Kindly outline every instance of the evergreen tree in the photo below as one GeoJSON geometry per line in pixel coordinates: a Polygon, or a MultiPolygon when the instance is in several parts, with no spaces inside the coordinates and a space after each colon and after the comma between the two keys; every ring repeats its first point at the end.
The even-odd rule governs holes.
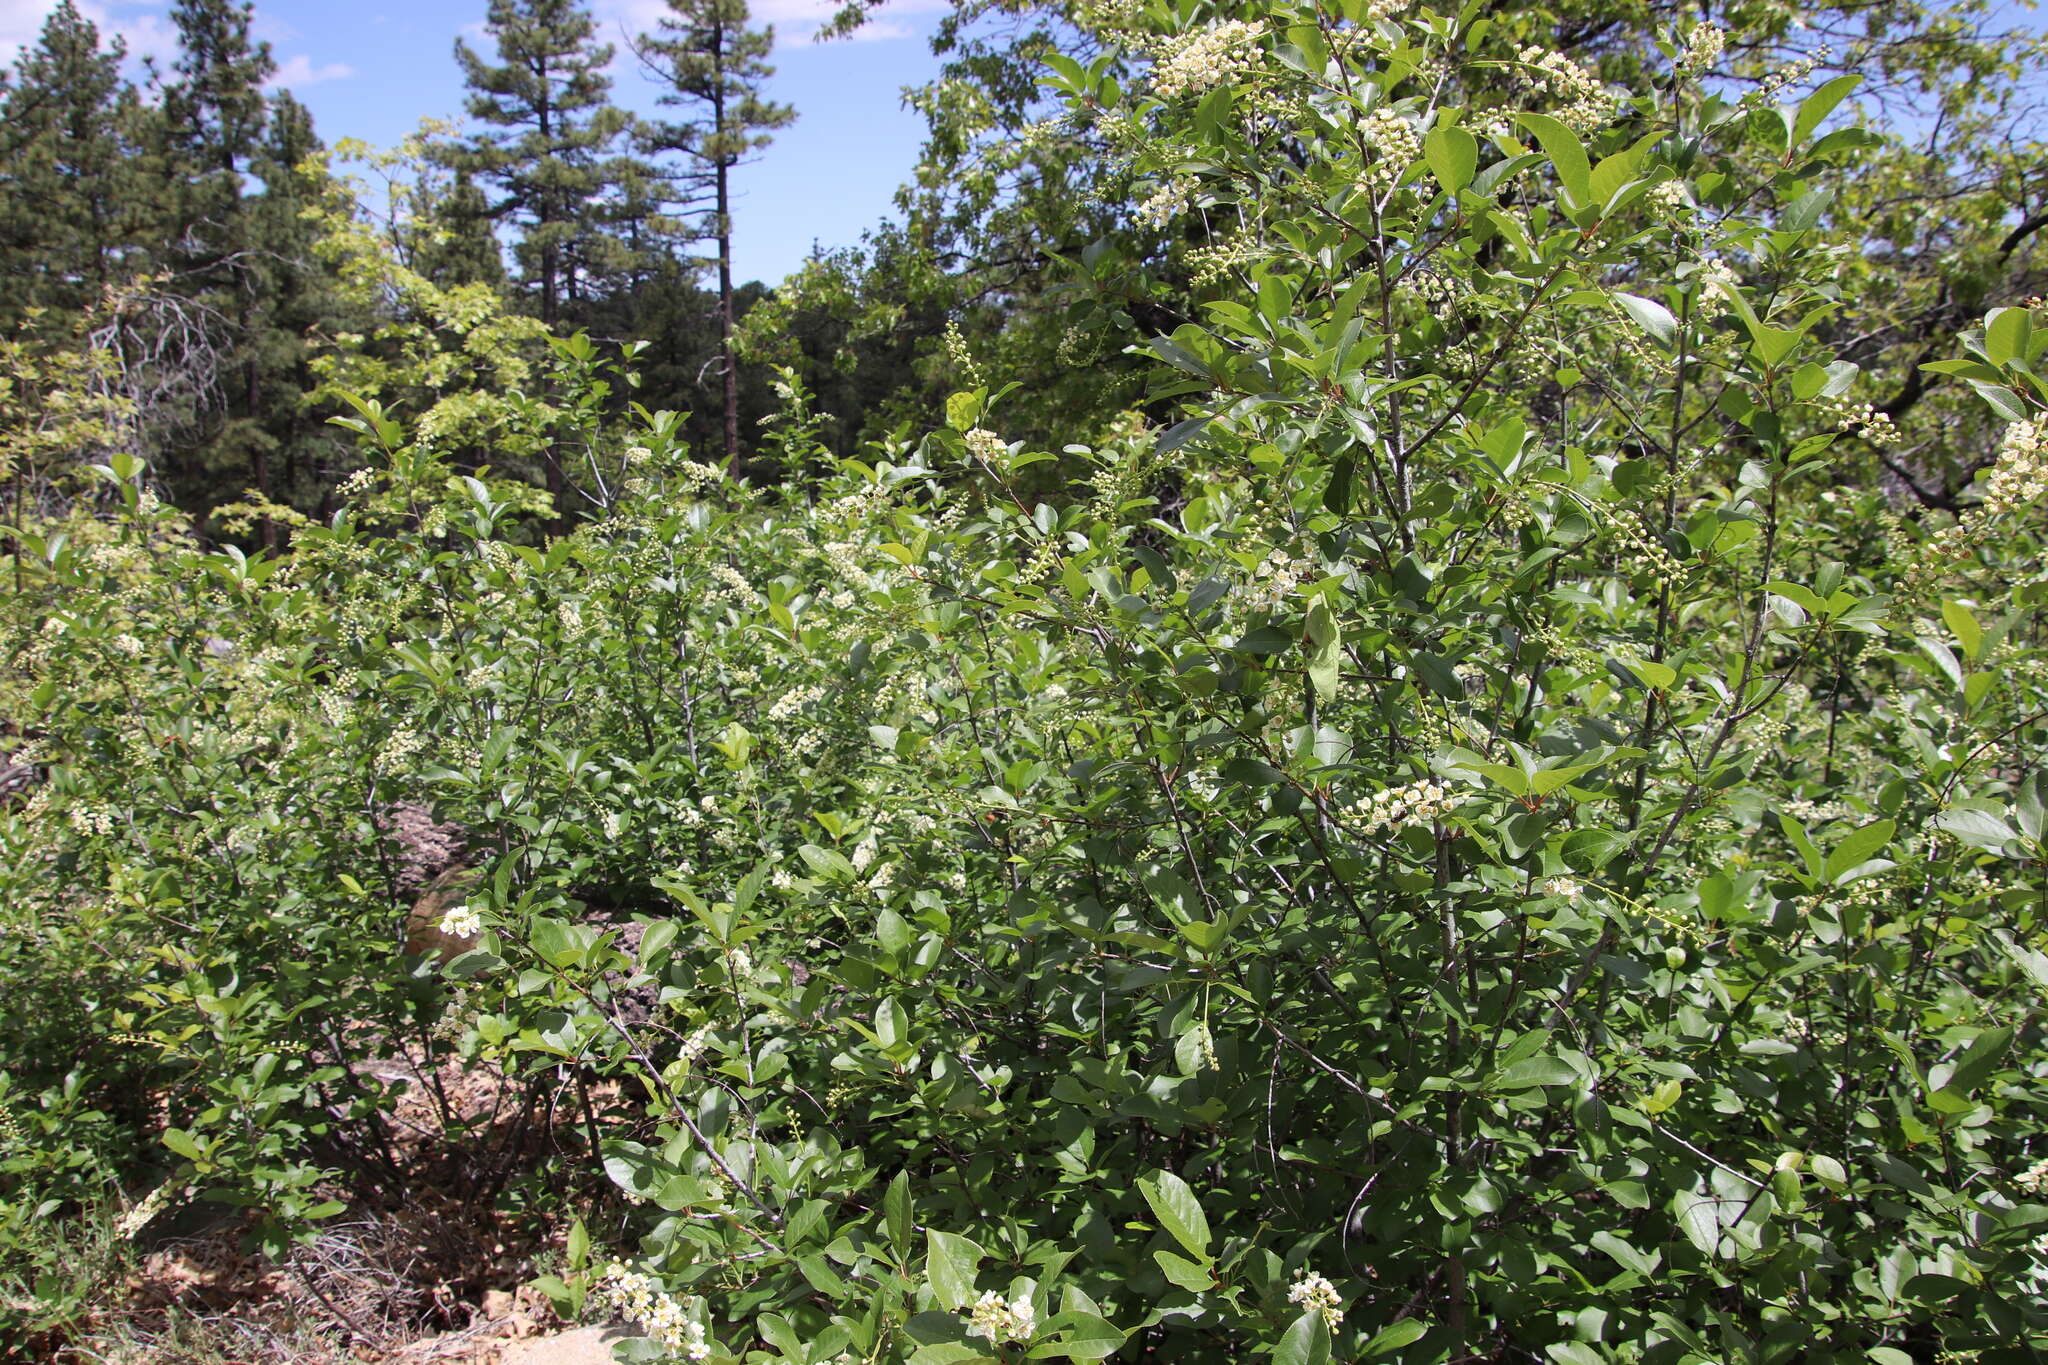
{"type": "Polygon", "coordinates": [[[181,502],[195,510],[220,503],[240,491],[245,476],[265,498],[272,492],[271,451],[276,443],[261,407],[258,258],[246,181],[261,153],[271,108],[262,87],[277,69],[268,45],[251,37],[252,5],[234,0],[178,0],[171,14],[182,46],[161,103],[166,194],[177,206],[175,229],[168,251],[176,286],[191,301],[196,314],[220,320],[214,383],[220,409],[210,422],[192,414],[198,435],[166,462],[165,472],[181,502]]]}
{"type": "Polygon", "coordinates": [[[488,198],[467,172],[457,172],[444,183],[428,183],[425,177],[413,189],[414,201],[425,230],[414,241],[411,267],[433,283],[445,287],[476,282],[500,286],[505,282],[503,255],[492,229],[491,206],[488,198]]]}
{"type": "Polygon", "coordinates": [[[37,44],[25,49],[0,101],[0,281],[0,307],[10,323],[32,306],[78,314],[103,296],[107,287],[128,274],[147,235],[149,212],[136,180],[135,130],[142,117],[138,94],[119,74],[126,47],[118,38],[103,47],[96,26],[69,0],[63,0],[47,19],[37,44]]]}
{"type": "Polygon", "coordinates": [[[774,70],[765,61],[773,46],[773,29],[749,29],[746,0],[668,0],[669,14],[659,19],[655,34],[644,39],[637,50],[643,62],[665,88],[659,102],[688,112],[681,120],[656,126],[651,145],[686,156],[697,180],[710,188],[711,210],[708,237],[717,244],[719,359],[723,382],[723,443],[728,466],[739,459],[740,399],[733,345],[735,313],[731,258],[732,231],[730,170],[770,143],[772,131],[794,121],[795,109],[766,100],[760,92],[774,70]]]}
{"type": "Polygon", "coordinates": [[[591,280],[615,265],[597,209],[627,171],[614,153],[631,119],[609,101],[611,81],[604,73],[614,49],[594,41],[594,22],[587,8],[573,0],[491,0],[486,28],[496,45],[499,64],[492,65],[460,39],[454,49],[472,93],[466,109],[485,129],[448,151],[453,170],[497,191],[489,210],[492,219],[514,223],[521,234],[515,250],[523,287],[535,295],[539,319],[552,331],[571,321],[591,290],[591,280]]]}
{"type": "Polygon", "coordinates": [[[187,164],[180,168],[194,183],[192,188],[221,206],[239,210],[240,176],[259,151],[269,110],[262,87],[277,69],[268,44],[251,38],[252,5],[245,0],[179,0],[171,14],[180,36],[180,54],[173,66],[176,79],[164,89],[164,111],[171,138],[187,164]]]}
{"type": "Polygon", "coordinates": [[[257,304],[246,341],[245,399],[252,440],[260,440],[277,476],[275,486],[262,489],[279,501],[307,509],[323,506],[327,488],[326,470],[342,443],[306,399],[317,383],[308,363],[311,340],[323,332],[360,331],[364,320],[354,318],[315,251],[316,230],[305,212],[327,202],[339,191],[317,156],[323,148],[308,110],[286,91],[271,97],[265,137],[252,164],[264,187],[249,203],[251,255],[249,271],[257,304]]]}

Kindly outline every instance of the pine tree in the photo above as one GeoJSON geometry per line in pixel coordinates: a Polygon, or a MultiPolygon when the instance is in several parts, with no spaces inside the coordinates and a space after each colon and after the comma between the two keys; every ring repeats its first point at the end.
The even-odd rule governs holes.
{"type": "Polygon", "coordinates": [[[68,0],[63,0],[47,19],[37,44],[25,50],[0,102],[0,305],[10,322],[31,306],[75,314],[93,305],[111,284],[131,273],[148,234],[150,212],[136,180],[134,135],[142,110],[137,92],[119,74],[126,48],[119,38],[103,48],[97,27],[68,0]]]}
{"type": "Polygon", "coordinates": [[[468,173],[457,172],[445,182],[429,182],[425,176],[411,191],[424,230],[413,244],[412,268],[439,286],[478,283],[501,286],[506,278],[502,253],[492,230],[490,201],[468,173]]]}
{"type": "Polygon", "coordinates": [[[164,91],[164,113],[174,144],[185,154],[187,173],[195,173],[201,190],[221,203],[241,197],[240,176],[260,147],[269,110],[262,86],[277,70],[268,44],[251,38],[252,5],[245,0],[178,0],[171,16],[180,36],[180,54],[173,67],[176,78],[164,91]]]}
{"type": "Polygon", "coordinates": [[[220,403],[219,419],[202,424],[203,435],[167,473],[187,507],[215,505],[240,491],[243,470],[265,498],[272,492],[270,453],[276,443],[261,408],[260,340],[256,333],[260,289],[247,179],[260,155],[271,109],[262,87],[277,69],[268,45],[251,37],[252,6],[244,0],[178,0],[171,13],[182,47],[161,100],[167,193],[178,206],[176,230],[168,251],[178,284],[197,307],[225,320],[215,379],[220,403]]]}
{"type": "Polygon", "coordinates": [[[576,0],[491,0],[486,29],[496,43],[499,64],[493,66],[460,39],[455,52],[471,91],[466,109],[486,128],[448,151],[451,168],[496,191],[490,216],[516,225],[520,234],[515,252],[525,287],[536,295],[538,317],[551,330],[557,329],[587,295],[591,278],[609,265],[602,223],[593,209],[622,178],[614,149],[631,120],[609,100],[612,46],[594,42],[595,24],[588,10],[576,0]]]}
{"type": "Polygon", "coordinates": [[[660,103],[689,111],[681,121],[658,125],[651,140],[654,147],[683,154],[701,183],[709,185],[712,208],[707,236],[717,244],[719,359],[723,374],[724,450],[729,467],[739,461],[739,386],[733,346],[734,310],[730,170],[770,143],[772,131],[795,120],[794,108],[767,101],[760,92],[774,70],[764,60],[773,48],[773,29],[749,29],[746,0],[667,0],[670,13],[659,20],[655,34],[643,39],[636,51],[663,87],[660,103]]]}
{"type": "Polygon", "coordinates": [[[267,494],[305,510],[322,506],[326,491],[325,468],[344,447],[306,398],[318,383],[309,366],[310,341],[320,333],[358,330],[364,320],[352,316],[315,248],[317,232],[306,211],[331,202],[340,191],[317,156],[324,149],[308,110],[287,91],[271,96],[265,136],[252,164],[264,187],[250,202],[250,269],[258,305],[250,320],[247,360],[254,387],[245,397],[250,418],[280,476],[267,494]]]}

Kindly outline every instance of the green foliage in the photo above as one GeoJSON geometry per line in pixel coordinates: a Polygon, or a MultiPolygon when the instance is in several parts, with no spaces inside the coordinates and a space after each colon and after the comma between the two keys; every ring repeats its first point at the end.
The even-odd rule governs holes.
{"type": "MultiPolygon", "coordinates": [[[[2042,990],[2048,986],[2042,504],[2048,496],[2048,328],[2027,309],[1995,310],[1923,379],[1987,457],[1973,497],[1910,521],[1855,479],[1894,439],[1836,325],[1864,233],[1833,213],[1871,147],[1840,86],[1731,95],[1678,64],[1616,90],[1482,16],[1284,3],[1255,18],[1124,13],[1149,76],[1066,58],[1046,71],[1074,123],[1105,127],[1156,223],[1201,210],[1232,226],[1190,316],[1131,360],[1161,421],[1039,442],[1045,398],[960,342],[945,427],[824,468],[799,374],[772,444],[817,484],[809,500],[755,490],[693,453],[673,412],[610,416],[631,383],[583,336],[553,341],[550,403],[520,406],[523,433],[584,467],[592,515],[569,536],[538,538],[531,490],[454,459],[442,425],[356,393],[350,419],[369,473],[282,557],[196,547],[123,458],[101,471],[124,511],[92,534],[22,534],[7,617],[11,707],[50,779],[0,820],[0,988],[61,1002],[7,1049],[6,1205],[69,1213],[146,1184],[245,1206],[273,1255],[378,1186],[384,1087],[355,1063],[402,1037],[519,1087],[577,1092],[571,1161],[608,1182],[543,1287],[565,1311],[624,1311],[660,1333],[623,1354],[735,1361],[1637,1361],[2025,1360],[2048,1339],[2042,990]],[[476,872],[447,927],[475,944],[445,963],[399,951],[408,902],[377,820],[407,801],[469,830],[476,872]]],[[[424,289],[411,385],[492,388],[424,289]]]]}

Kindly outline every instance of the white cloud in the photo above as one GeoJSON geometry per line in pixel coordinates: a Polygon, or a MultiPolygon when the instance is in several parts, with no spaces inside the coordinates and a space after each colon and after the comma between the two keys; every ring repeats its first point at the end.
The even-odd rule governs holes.
{"type": "Polygon", "coordinates": [[[271,79],[266,84],[267,89],[301,89],[327,81],[350,78],[356,74],[355,68],[343,62],[329,62],[316,67],[307,56],[300,54],[284,59],[271,79]]]}
{"type": "MultiPolygon", "coordinates": [[[[138,4],[130,0],[114,0],[110,3],[84,0],[77,6],[83,16],[98,26],[104,43],[117,34],[126,40],[130,58],[149,56],[168,58],[177,53],[176,31],[156,4],[138,4]]],[[[17,49],[35,43],[56,0],[0,0],[0,64],[11,65],[17,49]]]]}

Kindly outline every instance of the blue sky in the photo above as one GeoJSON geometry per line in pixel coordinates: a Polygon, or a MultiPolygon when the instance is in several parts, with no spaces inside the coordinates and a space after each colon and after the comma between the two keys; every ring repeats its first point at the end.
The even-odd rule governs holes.
{"type": "MultiPolygon", "coordinates": [[[[915,165],[922,120],[901,106],[901,89],[930,79],[937,65],[927,46],[930,26],[945,6],[944,0],[893,0],[859,40],[816,43],[810,37],[832,0],[753,0],[754,20],[774,24],[778,38],[770,97],[796,106],[799,117],[756,162],[736,171],[735,260],[737,278],[776,281],[796,267],[816,243],[829,247],[857,244],[862,233],[891,211],[891,196],[915,165]]],[[[487,0],[256,0],[256,32],[270,42],[280,67],[279,81],[310,107],[327,141],[351,135],[381,146],[395,143],[426,117],[460,118],[464,92],[451,50],[458,35],[493,56],[481,27],[487,0]]],[[[166,0],[82,0],[79,7],[103,27],[126,35],[133,53],[168,60],[176,49],[166,0]]],[[[607,38],[620,48],[613,92],[622,104],[652,114],[654,93],[625,53],[621,32],[646,30],[664,9],[662,0],[595,0],[593,7],[607,38]]],[[[35,35],[54,0],[0,0],[0,62],[35,35]]]]}

